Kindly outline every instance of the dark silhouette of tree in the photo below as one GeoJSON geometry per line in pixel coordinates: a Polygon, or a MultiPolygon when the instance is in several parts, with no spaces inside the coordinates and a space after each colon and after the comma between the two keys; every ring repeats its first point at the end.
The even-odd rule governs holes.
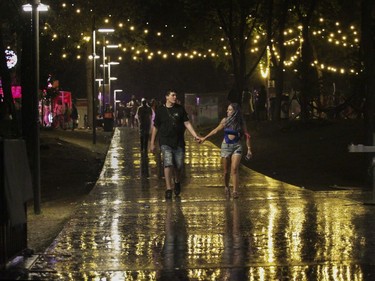
{"type": "Polygon", "coordinates": [[[375,115],[374,117],[375,109],[375,68],[374,64],[375,60],[375,2],[371,0],[361,0],[361,30],[362,34],[361,39],[361,59],[363,66],[363,89],[366,100],[365,113],[366,141],[368,145],[373,145],[374,140],[373,135],[375,132],[375,115]]]}

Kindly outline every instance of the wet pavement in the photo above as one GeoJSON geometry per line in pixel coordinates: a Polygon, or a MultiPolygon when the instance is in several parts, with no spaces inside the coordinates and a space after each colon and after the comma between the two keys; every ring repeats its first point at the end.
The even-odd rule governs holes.
{"type": "Polygon", "coordinates": [[[44,253],[35,256],[29,264],[28,280],[233,280],[375,280],[375,205],[362,204],[372,194],[357,190],[342,190],[326,192],[315,192],[280,182],[241,166],[241,173],[240,199],[225,199],[219,149],[209,142],[199,145],[187,134],[186,163],[181,196],[168,201],[164,199],[165,186],[160,167],[159,159],[153,155],[141,155],[137,130],[128,128],[116,128],[101,175],[93,190],[71,220],[44,253]]]}

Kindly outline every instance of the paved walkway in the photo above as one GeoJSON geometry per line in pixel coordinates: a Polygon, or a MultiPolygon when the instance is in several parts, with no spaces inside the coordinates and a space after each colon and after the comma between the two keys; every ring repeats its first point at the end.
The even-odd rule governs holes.
{"type": "Polygon", "coordinates": [[[314,192],[280,182],[241,166],[241,181],[240,198],[236,200],[225,198],[219,153],[219,149],[209,142],[198,145],[187,135],[186,166],[181,196],[167,203],[164,198],[165,186],[156,157],[150,154],[148,159],[139,153],[138,131],[128,128],[116,128],[100,178],[85,202],[46,251],[34,259],[29,268],[29,279],[62,280],[287,280],[375,280],[375,206],[362,203],[369,194],[358,191],[314,192]]]}

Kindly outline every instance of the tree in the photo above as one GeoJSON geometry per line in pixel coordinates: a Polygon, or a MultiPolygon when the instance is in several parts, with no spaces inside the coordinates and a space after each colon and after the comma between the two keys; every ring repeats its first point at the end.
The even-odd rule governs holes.
{"type": "Polygon", "coordinates": [[[365,114],[366,136],[366,141],[368,145],[373,145],[375,140],[373,139],[373,135],[375,131],[375,68],[374,64],[375,58],[375,5],[374,1],[368,0],[361,0],[361,28],[362,34],[361,43],[361,59],[363,63],[363,81],[362,85],[364,85],[363,89],[365,94],[366,101],[365,114]]]}
{"type": "Polygon", "coordinates": [[[281,113],[281,97],[283,93],[284,87],[284,64],[286,57],[286,52],[285,39],[284,32],[286,28],[288,11],[290,7],[290,0],[283,0],[279,2],[277,7],[274,7],[274,0],[268,0],[268,11],[269,11],[267,19],[267,45],[269,50],[273,50],[274,47],[278,49],[279,57],[278,59],[274,51],[270,52],[271,54],[272,68],[274,71],[273,76],[275,76],[270,78],[275,80],[275,100],[273,116],[272,120],[279,120],[281,113]]]}
{"type": "MultiPolygon", "coordinates": [[[[199,30],[199,32],[190,32],[190,42],[194,42],[193,46],[200,45],[201,48],[213,45],[217,53],[223,54],[222,50],[223,46],[218,45],[217,42],[224,42],[225,46],[229,46],[229,56],[224,55],[218,59],[222,63],[229,66],[233,74],[234,80],[232,90],[229,94],[228,99],[232,102],[242,103],[242,91],[248,87],[249,79],[255,70],[266,49],[266,42],[261,35],[264,31],[264,24],[262,15],[266,6],[261,5],[262,1],[247,1],[243,0],[219,1],[213,0],[205,2],[197,1],[195,6],[190,11],[192,19],[201,19],[192,23],[193,27],[193,31],[199,30]],[[260,51],[253,53],[249,52],[255,41],[258,42],[260,51]],[[204,38],[210,38],[210,41],[193,38],[197,34],[203,34],[204,38]],[[199,9],[198,5],[206,5],[199,9]],[[196,15],[197,10],[201,14],[196,15]]],[[[202,35],[197,37],[202,38],[202,35]]]]}

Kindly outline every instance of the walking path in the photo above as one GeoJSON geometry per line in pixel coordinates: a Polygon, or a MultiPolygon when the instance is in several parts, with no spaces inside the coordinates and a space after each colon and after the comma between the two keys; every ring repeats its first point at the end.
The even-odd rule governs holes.
{"type": "Polygon", "coordinates": [[[29,279],[60,280],[286,280],[375,280],[375,206],[363,204],[364,199],[370,194],[358,191],[314,192],[280,182],[242,166],[240,170],[241,186],[239,199],[225,199],[219,149],[208,141],[199,146],[187,135],[185,176],[180,197],[166,202],[164,198],[165,187],[157,157],[150,154],[146,158],[140,154],[138,132],[130,128],[116,128],[101,175],[93,190],[74,216],[45,252],[36,256],[29,266],[29,279]]]}

